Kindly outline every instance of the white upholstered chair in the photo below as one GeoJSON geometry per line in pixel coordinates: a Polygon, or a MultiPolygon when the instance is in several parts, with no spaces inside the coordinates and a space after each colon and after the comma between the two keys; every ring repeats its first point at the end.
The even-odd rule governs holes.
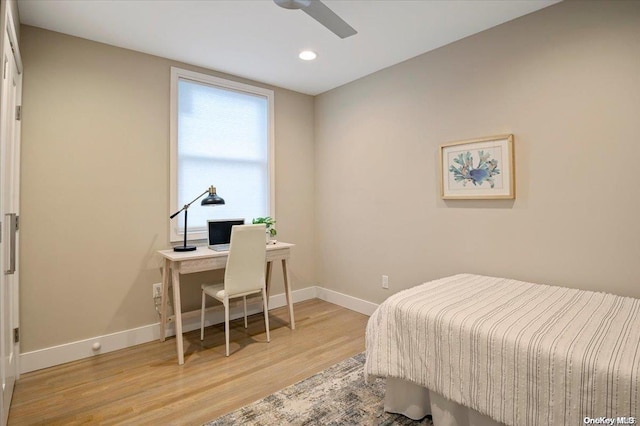
{"type": "Polygon", "coordinates": [[[267,342],[270,341],[265,275],[266,252],[265,233],[265,224],[256,225],[237,225],[232,227],[231,240],[224,278],[224,282],[219,284],[202,284],[201,339],[204,340],[204,323],[205,301],[207,295],[223,303],[225,311],[225,326],[226,356],[229,356],[229,303],[230,299],[243,297],[244,309],[245,328],[247,327],[246,296],[262,292],[264,314],[267,342]]]}

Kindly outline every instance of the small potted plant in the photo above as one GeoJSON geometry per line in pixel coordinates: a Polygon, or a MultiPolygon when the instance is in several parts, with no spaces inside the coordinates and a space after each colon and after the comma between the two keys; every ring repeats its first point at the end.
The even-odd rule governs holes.
{"type": "Polygon", "coordinates": [[[266,239],[267,243],[274,243],[276,242],[274,238],[277,234],[277,230],[273,227],[276,222],[272,217],[266,216],[268,217],[262,217],[254,218],[252,221],[253,224],[265,224],[266,228],[266,239]]]}

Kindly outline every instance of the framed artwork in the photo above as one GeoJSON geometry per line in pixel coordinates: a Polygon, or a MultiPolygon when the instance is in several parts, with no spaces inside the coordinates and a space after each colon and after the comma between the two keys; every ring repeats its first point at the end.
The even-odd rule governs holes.
{"type": "Polygon", "coordinates": [[[440,169],[441,195],[443,199],[515,199],[515,185],[513,139],[513,135],[509,134],[448,143],[440,147],[440,169]]]}

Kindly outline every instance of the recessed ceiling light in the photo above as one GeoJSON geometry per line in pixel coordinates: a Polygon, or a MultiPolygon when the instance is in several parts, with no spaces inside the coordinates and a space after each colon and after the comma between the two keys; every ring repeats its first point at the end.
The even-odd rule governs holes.
{"type": "Polygon", "coordinates": [[[314,51],[309,50],[305,50],[301,52],[300,51],[299,58],[303,60],[308,61],[316,59],[317,55],[314,51]]]}

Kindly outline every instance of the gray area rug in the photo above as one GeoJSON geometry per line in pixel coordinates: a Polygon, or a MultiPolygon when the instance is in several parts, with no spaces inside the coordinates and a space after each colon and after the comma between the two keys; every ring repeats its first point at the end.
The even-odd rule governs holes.
{"type": "Polygon", "coordinates": [[[428,417],[420,421],[414,421],[404,416],[383,412],[384,394],[384,380],[378,378],[373,384],[366,384],[364,380],[364,370],[365,354],[361,353],[337,364],[319,373],[242,408],[225,415],[206,424],[206,426],[237,425],[364,425],[433,425],[428,417]]]}

